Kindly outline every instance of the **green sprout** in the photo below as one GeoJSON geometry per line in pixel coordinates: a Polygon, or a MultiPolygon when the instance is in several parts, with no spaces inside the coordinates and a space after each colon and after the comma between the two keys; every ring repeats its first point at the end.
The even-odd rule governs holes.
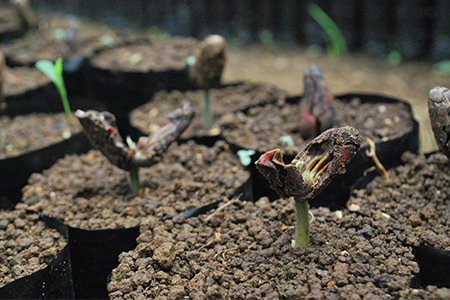
{"type": "Polygon", "coordinates": [[[335,23],[317,4],[313,3],[309,3],[306,8],[309,14],[322,28],[326,33],[329,39],[330,44],[327,46],[328,55],[337,59],[340,59],[341,56],[347,52],[347,45],[345,40],[341,32],[335,23]]]}
{"type": "Polygon", "coordinates": [[[237,150],[237,154],[241,163],[243,166],[247,166],[250,165],[251,161],[251,156],[255,154],[255,150],[247,149],[242,149],[238,151],[237,150]]]}
{"type": "Polygon", "coordinates": [[[54,64],[50,61],[46,60],[42,60],[38,61],[35,65],[37,69],[38,69],[48,77],[50,78],[56,87],[61,98],[66,116],[68,120],[72,120],[73,118],[69,103],[67,96],[67,93],[63,77],[63,62],[62,58],[58,58],[54,64]]]}

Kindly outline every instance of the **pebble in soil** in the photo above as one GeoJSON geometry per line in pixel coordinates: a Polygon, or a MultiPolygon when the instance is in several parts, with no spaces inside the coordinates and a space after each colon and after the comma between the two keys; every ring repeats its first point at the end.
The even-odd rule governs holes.
{"type": "Polygon", "coordinates": [[[327,208],[313,208],[314,220],[311,225],[311,244],[308,249],[292,248],[291,243],[294,233],[295,218],[293,201],[280,199],[270,203],[265,197],[254,203],[237,201],[224,209],[194,218],[161,222],[150,216],[142,223],[137,249],[120,254],[120,265],[114,270],[108,287],[110,299],[181,299],[185,297],[192,299],[394,299],[409,287],[410,281],[418,271],[411,248],[405,246],[383,221],[347,211],[331,211],[327,208]]]}
{"type": "Polygon", "coordinates": [[[47,228],[44,222],[40,220],[38,213],[31,213],[26,211],[22,204],[18,204],[15,210],[10,211],[6,210],[0,210],[0,287],[24,276],[29,275],[49,265],[56,254],[66,246],[66,240],[54,229],[47,228]]]}
{"type": "Polygon", "coordinates": [[[54,166],[40,174],[33,174],[23,190],[23,202],[27,204],[28,208],[62,220],[71,226],[86,229],[98,229],[132,227],[137,225],[144,216],[153,215],[160,218],[169,216],[228,197],[239,186],[248,178],[248,174],[240,164],[238,159],[231,151],[226,143],[219,141],[212,147],[207,147],[191,141],[180,145],[172,144],[161,162],[149,168],[141,168],[140,175],[143,187],[139,196],[131,192],[128,182],[128,173],[112,165],[97,150],[93,150],[84,155],[70,155],[58,161],[54,166]]]}

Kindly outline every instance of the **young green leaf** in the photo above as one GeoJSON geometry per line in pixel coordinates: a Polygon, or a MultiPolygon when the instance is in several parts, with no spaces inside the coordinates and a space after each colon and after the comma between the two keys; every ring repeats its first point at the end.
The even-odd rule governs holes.
{"type": "Polygon", "coordinates": [[[328,50],[329,55],[339,59],[341,56],[347,52],[347,45],[345,40],[341,32],[335,23],[317,4],[313,3],[309,3],[307,6],[307,10],[310,16],[323,28],[327,35],[330,41],[330,45],[328,50]]]}

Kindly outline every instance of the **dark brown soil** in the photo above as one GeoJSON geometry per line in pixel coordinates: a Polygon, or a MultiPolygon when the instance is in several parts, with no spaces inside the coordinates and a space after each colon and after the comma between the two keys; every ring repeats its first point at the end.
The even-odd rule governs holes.
{"type": "Polygon", "coordinates": [[[16,94],[23,91],[32,90],[45,85],[50,84],[51,80],[39,70],[33,67],[18,67],[16,68],[6,68],[4,72],[4,92],[6,96],[16,94]]]}
{"type": "Polygon", "coordinates": [[[436,153],[427,157],[405,153],[402,158],[404,165],[388,171],[389,181],[377,176],[365,189],[354,191],[348,203],[348,207],[352,210],[358,211],[371,217],[385,219],[400,240],[409,245],[423,245],[450,250],[450,237],[449,233],[450,223],[450,163],[446,156],[440,153],[436,153]]]}
{"type": "Polygon", "coordinates": [[[120,264],[113,272],[108,288],[112,299],[210,299],[393,299],[409,287],[410,281],[418,271],[411,248],[404,246],[397,236],[390,229],[390,224],[381,218],[377,219],[346,211],[331,211],[327,208],[312,208],[314,219],[311,225],[311,245],[308,249],[292,248],[291,243],[294,233],[293,225],[295,221],[293,201],[280,199],[270,204],[267,199],[262,198],[254,204],[238,202],[209,214],[190,219],[160,222],[157,218],[149,217],[142,224],[137,249],[120,255],[120,264]]]}
{"type": "Polygon", "coordinates": [[[54,229],[47,228],[43,221],[39,220],[39,215],[36,213],[27,213],[25,209],[19,204],[14,211],[4,211],[0,210],[0,287],[5,285],[21,277],[28,275],[46,267],[52,260],[59,250],[63,249],[66,244],[65,239],[54,229]]]}
{"type": "MultiPolygon", "coordinates": [[[[281,149],[283,153],[296,153],[302,150],[305,143],[298,130],[299,122],[299,104],[271,104],[250,109],[247,114],[241,113],[224,115],[219,122],[222,128],[225,139],[229,142],[248,149],[253,149],[263,152],[277,148],[281,149]],[[290,136],[294,142],[293,146],[281,141],[283,136],[290,136]]],[[[413,125],[412,117],[406,104],[398,103],[380,103],[376,104],[363,102],[356,98],[349,102],[336,99],[336,110],[335,127],[352,126],[359,129],[363,143],[366,136],[376,142],[397,137],[411,130],[413,125]]]]}
{"type": "Polygon", "coordinates": [[[29,184],[23,188],[23,200],[30,209],[43,212],[47,215],[63,220],[70,226],[86,229],[96,229],[130,227],[138,225],[143,217],[153,214],[159,218],[175,215],[186,210],[226,198],[248,178],[248,174],[240,165],[239,161],[224,142],[220,141],[210,148],[190,142],[180,145],[170,145],[167,154],[161,162],[153,167],[140,170],[140,177],[145,186],[141,192],[141,197],[131,193],[128,183],[128,173],[113,166],[96,149],[82,156],[72,155],[60,160],[51,168],[40,174],[34,174],[30,177],[29,184]]]}
{"type": "Polygon", "coordinates": [[[64,132],[68,131],[74,134],[80,131],[81,127],[76,120],[72,123],[68,122],[64,113],[53,114],[35,113],[36,114],[22,115],[13,117],[3,116],[0,117],[1,136],[0,153],[0,159],[15,156],[25,152],[41,148],[61,141],[64,132]]]}
{"type": "Polygon", "coordinates": [[[4,6],[6,5],[1,5],[0,8],[0,33],[8,32],[19,31],[21,26],[20,21],[15,11],[12,7],[4,6]]]}
{"type": "Polygon", "coordinates": [[[38,15],[38,30],[32,31],[23,38],[1,46],[0,50],[17,65],[30,65],[39,60],[55,60],[59,57],[66,59],[76,56],[86,56],[92,54],[94,50],[98,49],[105,46],[102,41],[102,37],[106,37],[115,43],[120,40],[115,33],[106,26],[87,22],[80,22],[78,34],[78,47],[70,47],[62,40],[58,40],[55,36],[56,30],[64,30],[70,27],[71,17],[56,14],[54,15],[38,15]]]}
{"type": "Polygon", "coordinates": [[[190,56],[194,55],[198,40],[191,38],[186,38],[176,37],[171,39],[161,40],[153,40],[146,43],[124,45],[103,51],[94,57],[92,64],[96,67],[106,69],[118,69],[124,71],[131,71],[146,72],[151,71],[162,71],[172,69],[181,69],[186,67],[186,59],[190,56]]]}
{"type": "MultiPolygon", "coordinates": [[[[159,92],[146,104],[138,108],[133,111],[130,118],[133,125],[141,129],[145,132],[151,133],[167,122],[167,115],[185,102],[190,102],[194,107],[196,114],[191,124],[183,135],[183,137],[199,136],[204,135],[216,135],[220,133],[217,123],[209,128],[203,126],[202,117],[204,91],[200,90],[182,92],[178,91],[167,92],[165,91],[159,92]]],[[[210,90],[210,98],[214,119],[217,120],[222,116],[232,111],[236,111],[252,105],[273,101],[278,101],[282,102],[286,96],[285,92],[274,86],[261,83],[244,82],[242,83],[226,85],[220,88],[210,90]]]]}

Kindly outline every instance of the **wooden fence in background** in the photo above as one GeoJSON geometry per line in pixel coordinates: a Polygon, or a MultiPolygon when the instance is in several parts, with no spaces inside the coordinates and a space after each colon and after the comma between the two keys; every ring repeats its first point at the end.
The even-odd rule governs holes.
{"type": "MultiPolygon", "coordinates": [[[[276,41],[295,43],[305,46],[316,44],[322,46],[326,45],[326,36],[319,26],[307,13],[305,8],[307,1],[295,0],[123,0],[31,0],[32,6],[41,11],[58,11],[83,16],[118,27],[137,27],[146,28],[154,26],[175,35],[188,35],[201,38],[210,33],[219,33],[230,39],[235,39],[243,42],[276,41]]],[[[392,50],[398,50],[405,59],[430,59],[434,62],[450,58],[450,1],[445,0],[317,0],[315,1],[335,21],[342,32],[351,50],[362,50],[374,55],[383,56],[392,50]]]]}

